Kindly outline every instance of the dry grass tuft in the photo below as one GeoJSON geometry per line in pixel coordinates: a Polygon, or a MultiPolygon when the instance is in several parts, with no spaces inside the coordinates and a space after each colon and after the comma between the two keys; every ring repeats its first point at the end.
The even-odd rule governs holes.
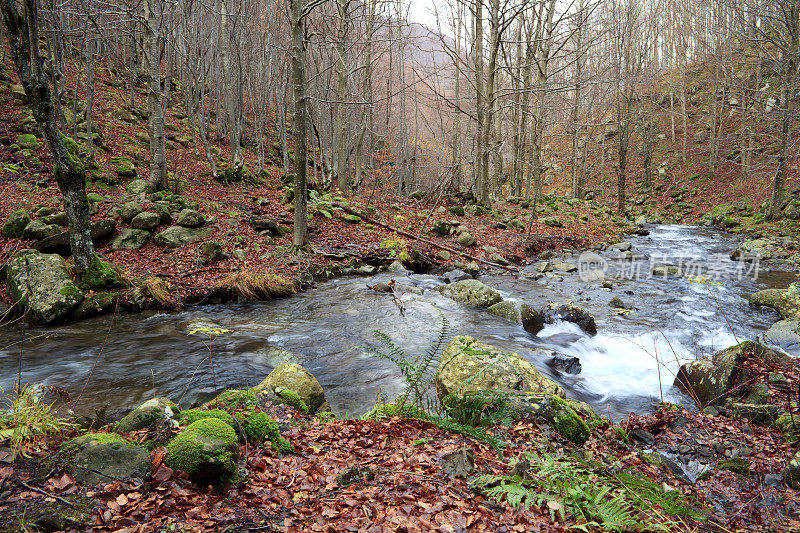
{"type": "Polygon", "coordinates": [[[156,276],[150,276],[143,281],[140,287],[145,294],[162,304],[165,304],[171,301],[169,293],[171,289],[170,283],[156,276]]]}
{"type": "Polygon", "coordinates": [[[282,277],[271,272],[262,273],[246,269],[235,272],[224,277],[217,284],[215,288],[219,291],[232,292],[248,299],[271,299],[289,296],[294,292],[293,284],[282,277]]]}

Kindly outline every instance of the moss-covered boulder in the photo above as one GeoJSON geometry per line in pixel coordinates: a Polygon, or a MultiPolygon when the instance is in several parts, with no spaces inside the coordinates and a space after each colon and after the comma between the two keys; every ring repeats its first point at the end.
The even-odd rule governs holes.
{"type": "Polygon", "coordinates": [[[154,398],[143,403],[122,419],[118,424],[116,429],[120,432],[126,432],[155,427],[161,420],[166,419],[177,422],[180,418],[180,410],[178,406],[170,400],[165,398],[154,398]]]}
{"type": "Polygon", "coordinates": [[[534,335],[538,334],[544,328],[544,315],[527,304],[520,301],[505,300],[492,306],[487,309],[489,313],[514,323],[522,325],[525,330],[534,335]]]}
{"type": "Polygon", "coordinates": [[[29,240],[40,240],[59,234],[62,230],[59,226],[52,224],[48,224],[41,220],[32,220],[24,229],[21,238],[29,240]]]}
{"type": "Polygon", "coordinates": [[[38,150],[40,146],[39,142],[35,135],[31,134],[20,134],[17,138],[17,143],[22,149],[38,150]]]}
{"type": "Polygon", "coordinates": [[[145,246],[149,241],[151,237],[151,233],[143,229],[134,229],[126,228],[121,230],[119,234],[114,238],[111,244],[113,251],[132,250],[137,250],[145,246]]]}
{"type": "Polygon", "coordinates": [[[730,395],[737,376],[740,371],[746,353],[751,354],[767,363],[776,363],[788,361],[789,357],[775,350],[753,342],[748,341],[728,348],[714,354],[711,360],[697,360],[682,365],[674,381],[674,386],[691,397],[700,408],[713,404],[722,404],[730,395]]]}
{"type": "Polygon", "coordinates": [[[306,405],[311,415],[327,407],[324,391],[317,379],[307,370],[295,363],[284,363],[273,370],[265,380],[260,384],[259,388],[268,390],[277,395],[286,390],[295,392],[306,405]]]}
{"type": "Polygon", "coordinates": [[[92,290],[111,289],[116,288],[121,286],[123,282],[121,273],[118,269],[109,263],[101,260],[95,255],[87,270],[81,277],[81,282],[84,287],[92,290]]]}
{"type": "Polygon", "coordinates": [[[145,480],[149,477],[151,470],[151,463],[147,450],[130,442],[116,434],[110,433],[92,433],[74,439],[61,446],[61,454],[65,457],[69,470],[73,475],[78,483],[89,486],[110,482],[114,480],[127,481],[134,478],[145,480]]]}
{"type": "Polygon", "coordinates": [[[481,308],[488,308],[502,301],[503,299],[499,292],[477,280],[471,279],[457,282],[435,288],[442,294],[458,302],[481,308]]]}
{"type": "Polygon", "coordinates": [[[10,238],[21,238],[26,227],[31,221],[30,214],[24,209],[20,209],[11,213],[5,222],[2,228],[2,236],[10,238]]]}
{"type": "Polygon", "coordinates": [[[60,256],[55,254],[45,254],[32,250],[21,250],[15,254],[8,266],[6,273],[7,288],[12,298],[19,303],[20,307],[26,309],[28,319],[36,323],[49,324],[64,320],[84,300],[84,294],[73,281],[68,263],[60,256]]]}
{"type": "Polygon", "coordinates": [[[147,192],[149,185],[147,181],[143,180],[134,180],[126,185],[126,191],[130,194],[137,196],[146,192],[147,192]]]}
{"type": "Polygon", "coordinates": [[[234,430],[238,430],[238,424],[234,417],[226,411],[219,409],[189,409],[181,412],[180,416],[181,422],[186,424],[188,426],[199,420],[210,418],[221,420],[231,426],[234,430]]]}
{"type": "Polygon", "coordinates": [[[544,376],[527,360],[515,353],[504,351],[498,348],[481,342],[471,337],[462,335],[454,338],[442,354],[434,381],[439,399],[442,403],[450,395],[461,398],[466,394],[483,391],[534,392],[542,392],[564,397],[566,393],[561,386],[544,376]]]}
{"type": "MultiPolygon", "coordinates": [[[[590,432],[589,428],[581,413],[587,406],[581,402],[574,402],[552,394],[540,393],[516,394],[508,394],[508,400],[516,419],[523,420],[544,421],[556,432],[575,444],[582,445],[589,438],[590,432]],[[575,408],[579,405],[579,409],[575,408]]],[[[588,418],[596,419],[597,415],[589,408],[588,418]]]]}
{"type": "Polygon", "coordinates": [[[773,309],[780,313],[782,319],[787,320],[796,320],[800,319],[800,283],[796,282],[789,285],[786,290],[772,289],[768,289],[757,292],[751,295],[749,299],[750,305],[754,307],[768,307],[773,309]]]}
{"type": "Polygon", "coordinates": [[[267,441],[271,442],[273,450],[283,454],[288,454],[293,452],[293,446],[289,441],[281,437],[278,424],[272,417],[265,413],[261,412],[237,415],[237,420],[243,428],[248,441],[253,444],[260,445],[267,441]]]}
{"type": "Polygon", "coordinates": [[[206,223],[205,217],[199,212],[193,209],[185,209],[181,210],[176,219],[176,225],[188,228],[196,228],[202,226],[206,223]]]}
{"type": "Polygon", "coordinates": [[[137,172],[135,167],[133,163],[130,159],[126,158],[118,158],[111,161],[114,163],[116,172],[119,177],[125,179],[132,179],[137,176],[137,172]]]}
{"type": "Polygon", "coordinates": [[[167,453],[164,459],[164,464],[172,469],[186,472],[196,482],[209,483],[228,482],[235,479],[237,472],[237,463],[239,456],[239,449],[237,435],[233,428],[224,421],[214,418],[207,418],[196,421],[190,425],[167,445],[167,453]]]}

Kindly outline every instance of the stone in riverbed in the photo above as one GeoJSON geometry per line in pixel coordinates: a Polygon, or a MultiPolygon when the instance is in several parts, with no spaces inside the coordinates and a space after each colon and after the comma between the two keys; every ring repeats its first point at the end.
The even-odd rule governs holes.
{"type": "Polygon", "coordinates": [[[438,287],[435,289],[444,295],[458,302],[481,308],[487,308],[500,302],[503,300],[499,292],[477,280],[463,280],[458,282],[438,287]]]}
{"type": "Polygon", "coordinates": [[[487,309],[489,313],[514,323],[522,325],[525,330],[534,335],[538,334],[544,327],[544,317],[541,312],[535,310],[529,305],[520,301],[506,300],[493,305],[487,309]]]}
{"type": "Polygon", "coordinates": [[[800,353],[800,321],[796,320],[781,320],[770,327],[769,329],[758,336],[758,341],[763,344],[777,346],[790,353],[800,353]]]}
{"type": "Polygon", "coordinates": [[[545,323],[551,324],[559,320],[576,324],[581,330],[588,334],[593,336],[597,334],[597,330],[595,320],[593,316],[582,308],[578,306],[570,304],[565,304],[561,305],[555,304],[551,304],[542,311],[545,318],[545,323]]]}
{"type": "Polygon", "coordinates": [[[778,311],[784,320],[800,319],[800,283],[794,281],[786,290],[770,289],[760,291],[751,295],[749,299],[750,306],[755,307],[768,307],[778,311]]]}
{"type": "Polygon", "coordinates": [[[683,275],[683,273],[680,267],[672,265],[658,265],[652,267],[651,272],[653,276],[660,276],[664,277],[671,276],[679,277],[683,275]]]}
{"type": "Polygon", "coordinates": [[[527,392],[543,392],[563,397],[565,393],[562,387],[544,376],[527,360],[512,352],[507,352],[493,346],[485,344],[469,336],[457,336],[450,343],[440,358],[439,366],[434,381],[439,399],[442,401],[451,394],[462,399],[466,394],[489,390],[527,392]]]}

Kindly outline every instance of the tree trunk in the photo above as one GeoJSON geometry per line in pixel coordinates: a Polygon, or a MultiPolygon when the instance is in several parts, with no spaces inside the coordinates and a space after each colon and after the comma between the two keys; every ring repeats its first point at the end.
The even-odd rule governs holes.
{"type": "Polygon", "coordinates": [[[290,0],[290,10],[291,42],[290,48],[292,72],[292,78],[294,89],[294,122],[293,126],[295,150],[294,213],[293,245],[297,247],[303,246],[308,242],[307,221],[307,163],[308,159],[307,138],[307,107],[305,87],[304,50],[303,20],[304,16],[304,6],[302,0],[290,0]]]}
{"type": "Polygon", "coordinates": [[[164,121],[163,110],[161,104],[161,74],[160,70],[161,40],[159,33],[159,15],[155,6],[159,4],[157,0],[146,0],[144,4],[145,18],[144,44],[148,93],[149,129],[150,141],[150,173],[149,188],[153,190],[164,190],[168,188],[168,179],[166,163],[164,121]]]}
{"type": "Polygon", "coordinates": [[[54,175],[64,198],[65,211],[67,215],[71,249],[76,270],[80,273],[87,271],[95,256],[91,237],[89,208],[85,188],[85,174],[77,154],[68,152],[57,126],[57,118],[48,80],[43,70],[38,45],[38,16],[36,0],[24,0],[25,16],[20,13],[15,0],[0,0],[0,6],[7,33],[12,58],[26,94],[35,119],[42,131],[46,143],[54,161],[54,175]]]}

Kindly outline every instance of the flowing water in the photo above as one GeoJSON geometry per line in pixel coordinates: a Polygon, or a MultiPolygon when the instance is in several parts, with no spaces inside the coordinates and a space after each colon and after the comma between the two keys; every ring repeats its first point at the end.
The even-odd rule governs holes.
{"type": "Polygon", "coordinates": [[[602,289],[600,282],[582,282],[578,272],[533,280],[533,269],[518,277],[505,274],[482,275],[481,281],[500,290],[505,298],[518,298],[540,308],[550,302],[578,304],[596,316],[598,335],[590,338],[569,322],[550,325],[534,337],[517,325],[457,303],[430,290],[443,282],[435,276],[384,274],[371,278],[345,278],[319,284],[317,288],[287,299],[265,303],[212,305],[176,314],[107,316],[59,327],[23,331],[11,328],[0,331],[0,384],[7,391],[16,380],[21,358],[22,381],[58,385],[80,400],[76,410],[87,412],[107,404],[112,412],[134,406],[155,394],[181,400],[183,406],[211,397],[215,389],[256,385],[278,364],[294,359],[318,377],[335,412],[356,415],[368,410],[381,390],[390,398],[402,390],[402,377],[393,363],[369,354],[362,346],[377,344],[372,331],[381,330],[412,355],[425,351],[438,336],[445,317],[453,334],[467,334],[528,357],[543,373],[564,385],[569,396],[589,402],[597,411],[617,418],[631,411],[646,412],[655,400],[681,400],[672,383],[679,364],[754,337],[778,319],[776,314],[748,308],[747,294],[763,288],[783,288],[797,277],[792,273],[762,270],[756,279],[740,276],[739,265],[726,258],[736,242],[712,229],[677,226],[655,226],[649,236],[631,238],[635,253],[647,256],[631,261],[621,260],[619,252],[602,252],[614,289],[602,289]],[[700,263],[709,278],[718,278],[716,283],[696,283],[684,277],[649,277],[650,265],[664,261],[690,268],[700,263]],[[388,294],[366,290],[366,284],[393,279],[425,289],[423,295],[405,293],[403,314],[388,294]],[[582,372],[576,375],[562,374],[550,368],[538,347],[581,358],[582,372]],[[210,321],[229,331],[210,340],[203,332],[190,333],[205,321],[210,321]],[[613,297],[619,297],[635,310],[620,314],[608,304],[613,297]],[[638,269],[641,279],[628,279],[638,269]]]}

